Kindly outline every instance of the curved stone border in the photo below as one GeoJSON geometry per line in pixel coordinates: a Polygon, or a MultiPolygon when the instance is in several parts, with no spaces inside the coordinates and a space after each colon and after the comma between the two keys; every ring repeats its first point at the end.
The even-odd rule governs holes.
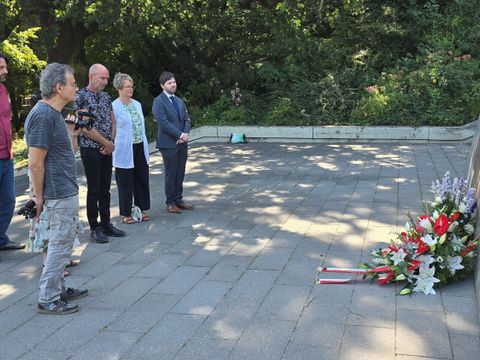
{"type": "MultiPolygon", "coordinates": [[[[476,121],[463,126],[453,127],[407,127],[385,126],[374,127],[356,126],[341,126],[271,127],[249,126],[204,126],[192,129],[190,133],[190,141],[227,143],[231,133],[244,133],[250,142],[319,142],[336,141],[340,142],[351,141],[375,141],[379,142],[386,141],[433,142],[453,141],[460,142],[469,142],[475,134],[476,121]]],[[[15,176],[27,174],[27,167],[15,168],[15,176]]],[[[150,153],[156,152],[155,143],[149,143],[150,153]]]]}
{"type": "Polygon", "coordinates": [[[337,141],[398,141],[421,142],[440,142],[447,141],[468,142],[475,135],[476,121],[463,126],[453,127],[407,127],[385,126],[366,127],[358,126],[331,126],[299,127],[270,127],[248,126],[206,126],[192,129],[190,136],[191,141],[212,142],[227,142],[231,133],[244,133],[249,141],[258,142],[314,142],[337,141]]]}

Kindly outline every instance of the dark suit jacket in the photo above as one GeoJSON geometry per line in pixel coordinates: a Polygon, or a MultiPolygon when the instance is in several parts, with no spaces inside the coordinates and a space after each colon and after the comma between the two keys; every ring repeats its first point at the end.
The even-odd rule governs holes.
{"type": "Polygon", "coordinates": [[[176,96],[175,97],[179,106],[180,112],[180,117],[170,100],[164,92],[163,92],[154,99],[152,109],[153,114],[158,126],[158,133],[156,145],[157,148],[174,148],[177,146],[176,142],[180,137],[182,133],[188,133],[191,128],[191,123],[184,101],[180,98],[176,96]]]}

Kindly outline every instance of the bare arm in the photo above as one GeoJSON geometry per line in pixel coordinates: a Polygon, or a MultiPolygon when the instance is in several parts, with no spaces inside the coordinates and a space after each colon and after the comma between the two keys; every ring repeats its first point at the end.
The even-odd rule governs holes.
{"type": "Polygon", "coordinates": [[[111,112],[112,129],[112,139],[114,142],[116,135],[116,121],[115,116],[113,110],[111,112]]]}
{"type": "MultiPolygon", "coordinates": [[[[107,155],[111,154],[114,150],[114,143],[111,141],[102,136],[95,128],[93,128],[87,129],[85,127],[82,131],[83,135],[87,136],[90,139],[98,143],[102,146],[102,150],[100,151],[106,155],[107,155]]],[[[84,111],[88,112],[88,109],[78,109],[76,113],[78,117],[78,112],[80,111],[84,111]]],[[[113,135],[111,139],[114,139],[113,135]]],[[[112,127],[112,131],[113,133],[113,129],[112,127]]]]}
{"type": "Polygon", "coordinates": [[[28,166],[30,171],[32,187],[33,187],[33,193],[35,197],[36,207],[36,217],[39,217],[43,209],[44,200],[43,196],[44,182],[45,169],[44,165],[45,159],[47,153],[47,149],[38,147],[29,147],[29,164],[28,166]]]}
{"type": "Polygon", "coordinates": [[[85,129],[82,133],[92,140],[100,144],[103,148],[107,154],[111,154],[114,150],[115,146],[114,146],[113,142],[108,140],[99,133],[98,132],[95,128],[90,128],[92,129],[85,129]]]}
{"type": "Polygon", "coordinates": [[[80,129],[75,130],[75,123],[74,125],[75,120],[75,116],[71,115],[68,115],[66,119],[64,120],[74,122],[72,123],[67,123],[67,130],[70,136],[70,138],[72,145],[73,152],[76,153],[78,149],[78,137],[81,131],[80,129]]]}

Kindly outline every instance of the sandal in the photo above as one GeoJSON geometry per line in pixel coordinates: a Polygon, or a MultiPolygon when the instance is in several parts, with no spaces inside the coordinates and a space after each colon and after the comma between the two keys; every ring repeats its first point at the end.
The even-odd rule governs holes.
{"type": "Polygon", "coordinates": [[[66,268],[78,266],[80,262],[80,260],[76,260],[70,259],[65,266],[66,268]]]}
{"type": "Polygon", "coordinates": [[[149,215],[146,215],[148,214],[142,212],[142,221],[149,221],[150,219],[149,215]]]}
{"type": "Polygon", "coordinates": [[[126,224],[134,224],[135,222],[131,216],[125,216],[124,218],[123,216],[122,222],[126,224]]]}

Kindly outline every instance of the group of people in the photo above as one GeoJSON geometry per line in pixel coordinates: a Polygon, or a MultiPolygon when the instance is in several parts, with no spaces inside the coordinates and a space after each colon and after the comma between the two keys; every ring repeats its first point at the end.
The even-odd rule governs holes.
{"type": "MultiPolygon", "coordinates": [[[[147,212],[150,208],[149,171],[149,154],[142,105],[133,98],[134,82],[129,74],[117,73],[113,80],[113,86],[118,92],[118,98],[112,102],[111,97],[104,91],[110,78],[108,69],[99,63],[90,66],[88,85],[79,91],[71,66],[51,62],[40,74],[40,87],[41,99],[33,106],[25,121],[25,139],[28,147],[30,180],[32,197],[35,202],[35,221],[37,228],[33,235],[49,243],[40,280],[38,312],[49,314],[67,314],[78,311],[78,305],[71,301],[88,295],[88,290],[65,287],[65,266],[72,265],[71,255],[74,242],[80,229],[77,172],[75,153],[79,147],[87,182],[86,212],[90,230],[90,239],[97,243],[107,243],[109,237],[125,237],[126,233],[112,225],[110,218],[110,189],[113,165],[118,191],[120,215],[124,224],[151,220],[147,212]],[[71,102],[76,115],[65,118],[62,111],[71,102]],[[138,210],[140,217],[133,217],[132,208],[138,210]]],[[[175,95],[177,87],[174,74],[166,71],[160,75],[159,82],[163,91],[154,100],[152,109],[158,128],[156,146],[161,153],[164,162],[166,211],[177,214],[194,208],[183,200],[183,183],[188,152],[188,143],[191,124],[184,101],[175,95]]],[[[12,217],[15,204],[15,196],[11,142],[10,108],[7,91],[3,83],[8,72],[8,58],[0,53],[0,162],[0,251],[24,249],[25,245],[10,240],[6,232],[12,217]]]]}

